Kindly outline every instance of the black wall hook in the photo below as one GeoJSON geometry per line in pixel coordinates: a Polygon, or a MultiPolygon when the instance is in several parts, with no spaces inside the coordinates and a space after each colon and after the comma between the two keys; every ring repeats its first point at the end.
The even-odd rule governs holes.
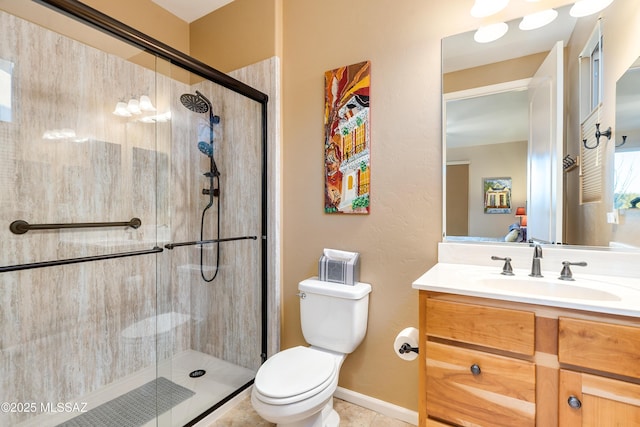
{"type": "Polygon", "coordinates": [[[616,149],[617,148],[622,146],[626,143],[627,135],[622,135],[622,142],[619,144],[615,144],[616,149]]]}
{"type": "Polygon", "coordinates": [[[597,148],[598,144],[598,142],[593,146],[588,146],[587,143],[587,139],[583,139],[583,144],[586,150],[587,149],[593,149],[597,148]]]}
{"type": "Polygon", "coordinates": [[[602,132],[600,130],[600,124],[596,122],[596,130],[595,135],[596,141],[595,145],[591,146],[588,146],[587,141],[587,139],[583,139],[583,144],[586,149],[594,149],[598,147],[600,143],[600,137],[603,136],[607,137],[608,140],[610,140],[612,135],[612,130],[610,126],[607,130],[606,130],[602,132]]]}

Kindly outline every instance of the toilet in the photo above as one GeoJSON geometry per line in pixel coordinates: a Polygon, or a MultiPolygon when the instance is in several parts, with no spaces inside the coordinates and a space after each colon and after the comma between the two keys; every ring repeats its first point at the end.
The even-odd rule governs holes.
{"type": "Polygon", "coordinates": [[[281,427],[338,427],[340,418],[333,408],[333,395],[337,387],[340,368],[346,356],[357,348],[364,338],[367,327],[369,295],[371,291],[371,285],[359,282],[352,286],[321,281],[311,277],[299,283],[300,313],[303,336],[310,347],[299,346],[284,350],[270,357],[259,369],[256,375],[251,397],[252,406],[262,418],[281,427]]]}

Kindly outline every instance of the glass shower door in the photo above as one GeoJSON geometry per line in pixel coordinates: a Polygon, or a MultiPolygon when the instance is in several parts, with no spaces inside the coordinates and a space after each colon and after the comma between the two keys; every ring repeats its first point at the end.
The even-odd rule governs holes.
{"type": "Polygon", "coordinates": [[[266,355],[266,223],[265,96],[243,84],[200,65],[189,71],[191,60],[183,56],[163,57],[151,48],[126,43],[33,2],[1,2],[0,9],[0,87],[10,87],[0,98],[0,404],[0,426],[189,426],[249,386],[266,355]],[[187,107],[184,94],[201,103],[187,107]]]}

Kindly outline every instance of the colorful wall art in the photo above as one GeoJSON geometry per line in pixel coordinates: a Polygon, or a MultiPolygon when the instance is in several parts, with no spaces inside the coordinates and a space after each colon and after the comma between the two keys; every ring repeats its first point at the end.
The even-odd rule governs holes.
{"type": "Polygon", "coordinates": [[[325,72],[325,110],[324,117],[325,137],[324,146],[325,168],[325,201],[324,208],[326,213],[341,213],[368,214],[370,207],[370,126],[369,99],[370,76],[370,60],[325,72]]]}
{"type": "Polygon", "coordinates": [[[484,200],[484,212],[487,214],[503,214],[511,212],[511,194],[512,182],[511,178],[483,178],[484,200]]]}

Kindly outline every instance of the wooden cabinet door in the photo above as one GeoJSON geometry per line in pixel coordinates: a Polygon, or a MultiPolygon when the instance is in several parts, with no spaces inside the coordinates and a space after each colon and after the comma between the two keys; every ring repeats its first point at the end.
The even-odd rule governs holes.
{"type": "Polygon", "coordinates": [[[560,370],[559,412],[559,427],[640,427],[640,385],[593,375],[565,370],[560,370]]]}

